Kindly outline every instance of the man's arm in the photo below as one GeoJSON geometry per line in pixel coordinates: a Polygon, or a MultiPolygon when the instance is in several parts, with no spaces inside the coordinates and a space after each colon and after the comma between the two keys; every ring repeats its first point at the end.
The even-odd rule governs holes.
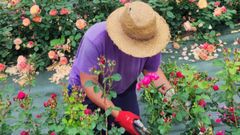
{"type": "MultiPolygon", "coordinates": [[[[93,87],[84,87],[84,86],[87,81],[91,81],[97,84],[98,82],[98,76],[96,75],[91,75],[84,73],[80,73],[80,77],[82,86],[84,89],[89,99],[95,104],[99,107],[105,110],[106,110],[111,107],[115,107],[113,103],[110,100],[102,98],[102,91],[100,91],[97,93],[95,93],[93,87]]],[[[114,110],[112,112],[112,116],[116,118],[118,116],[119,112],[120,111],[114,110]]]]}
{"type": "MultiPolygon", "coordinates": [[[[158,72],[156,72],[159,77],[159,79],[154,82],[156,87],[157,86],[163,85],[164,87],[163,88],[165,89],[159,89],[159,91],[163,94],[165,94],[167,91],[168,90],[172,88],[171,84],[170,83],[167,79],[165,75],[161,69],[159,67],[157,71],[158,72]]],[[[146,75],[149,73],[151,73],[146,70],[145,71],[144,69],[143,74],[146,75]]]]}

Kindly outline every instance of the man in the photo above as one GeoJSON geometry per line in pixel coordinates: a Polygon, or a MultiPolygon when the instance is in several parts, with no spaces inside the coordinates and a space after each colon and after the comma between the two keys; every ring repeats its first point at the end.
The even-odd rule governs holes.
{"type": "Polygon", "coordinates": [[[131,134],[138,134],[133,125],[133,121],[139,118],[139,109],[135,90],[137,78],[142,71],[145,75],[150,72],[155,72],[161,77],[154,83],[158,86],[164,84],[165,90],[158,90],[164,94],[171,86],[161,69],[159,68],[161,57],[160,51],[165,48],[170,39],[170,35],[169,28],[165,20],[148,5],[142,2],[137,1],[135,2],[129,3],[123,7],[117,9],[111,13],[106,22],[97,23],[90,28],[85,34],[80,44],[71,72],[69,81],[70,85],[81,85],[84,89],[88,97],[87,102],[89,108],[92,109],[97,106],[105,110],[110,107],[117,107],[121,108],[121,111],[113,110],[112,115],[119,124],[126,129],[127,132],[131,134]],[[121,74],[122,78],[121,81],[114,83],[114,89],[118,93],[117,98],[110,101],[109,100],[105,102],[103,98],[101,98],[102,92],[96,93],[94,92],[93,87],[84,87],[85,82],[89,80],[99,84],[100,77],[90,73],[89,69],[93,67],[99,68],[97,64],[97,58],[104,55],[107,59],[116,60],[115,72],[121,74]]]}

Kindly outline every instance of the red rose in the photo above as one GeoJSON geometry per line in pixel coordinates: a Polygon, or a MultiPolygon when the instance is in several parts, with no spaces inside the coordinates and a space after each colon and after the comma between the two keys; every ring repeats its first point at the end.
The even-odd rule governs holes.
{"type": "Polygon", "coordinates": [[[101,56],[99,60],[100,64],[104,65],[106,62],[105,57],[101,56]]]}
{"type": "Polygon", "coordinates": [[[213,88],[214,91],[218,91],[219,90],[219,86],[218,85],[214,85],[213,88]]]}
{"type": "Polygon", "coordinates": [[[21,130],[20,135],[28,135],[30,134],[26,131],[22,131],[21,130]]]}
{"type": "Polygon", "coordinates": [[[69,14],[69,10],[66,8],[62,8],[60,12],[60,15],[65,15],[69,14]]]}
{"type": "Polygon", "coordinates": [[[231,120],[231,121],[235,123],[237,119],[238,121],[239,117],[238,117],[233,114],[227,117],[231,120]],[[236,116],[236,120],[235,118],[236,116]]]}
{"type": "Polygon", "coordinates": [[[4,64],[0,63],[0,72],[4,71],[4,70],[6,67],[4,64]]]}
{"type": "Polygon", "coordinates": [[[203,125],[201,128],[200,126],[200,132],[205,133],[206,129],[203,125]]]}
{"type": "Polygon", "coordinates": [[[48,107],[49,106],[48,102],[44,102],[43,106],[44,104],[44,107],[48,107]]]}
{"type": "Polygon", "coordinates": [[[202,107],[205,107],[206,105],[206,103],[204,99],[202,99],[198,101],[198,105],[202,107]]]}
{"type": "Polygon", "coordinates": [[[87,109],[84,110],[84,114],[87,115],[91,114],[92,112],[92,110],[87,108],[87,109]]]}
{"type": "Polygon", "coordinates": [[[176,76],[179,78],[183,78],[184,76],[179,70],[177,73],[176,71],[176,76]]]}
{"type": "Polygon", "coordinates": [[[56,133],[55,132],[51,132],[50,135],[56,135],[56,133]]]}
{"type": "Polygon", "coordinates": [[[235,111],[234,107],[229,107],[229,112],[233,112],[232,113],[235,111]]]}
{"type": "Polygon", "coordinates": [[[167,98],[165,98],[164,97],[163,102],[166,102],[164,103],[168,102],[167,98]]]}
{"type": "Polygon", "coordinates": [[[56,93],[52,93],[51,96],[52,99],[55,99],[57,97],[56,93]]]}
{"type": "Polygon", "coordinates": [[[176,113],[173,113],[172,116],[174,119],[176,117],[176,113]]]}
{"type": "Polygon", "coordinates": [[[37,114],[36,117],[37,119],[38,117],[38,119],[42,117],[41,114],[37,114]]]}
{"type": "Polygon", "coordinates": [[[22,91],[19,91],[17,97],[17,99],[22,100],[25,98],[26,98],[27,95],[22,91]]]}

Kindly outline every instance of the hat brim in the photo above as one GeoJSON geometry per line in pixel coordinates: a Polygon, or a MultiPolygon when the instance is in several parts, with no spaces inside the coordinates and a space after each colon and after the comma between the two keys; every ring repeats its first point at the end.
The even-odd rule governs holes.
{"type": "Polygon", "coordinates": [[[152,39],[144,41],[138,40],[131,38],[125,34],[121,27],[120,20],[120,16],[124,10],[124,7],[120,7],[114,11],[108,16],[107,21],[107,31],[110,37],[119,49],[125,53],[132,56],[140,58],[149,57],[153,56],[157,54],[163,49],[165,48],[171,38],[170,33],[169,27],[164,18],[162,17],[157,13],[156,12],[157,22],[157,30],[156,34],[152,39]]]}

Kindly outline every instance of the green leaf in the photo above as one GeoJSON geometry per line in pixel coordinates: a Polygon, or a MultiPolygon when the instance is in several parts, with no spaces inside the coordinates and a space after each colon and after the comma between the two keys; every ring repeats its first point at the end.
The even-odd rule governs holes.
{"type": "Polygon", "coordinates": [[[207,89],[208,88],[208,84],[210,84],[206,81],[203,81],[198,84],[198,85],[200,89],[207,89]]]}
{"type": "Polygon", "coordinates": [[[117,93],[115,91],[111,90],[109,94],[110,94],[112,98],[116,98],[117,97],[117,93]]]}
{"type": "Polygon", "coordinates": [[[167,16],[171,18],[175,18],[175,16],[171,11],[167,11],[167,16]]]}
{"type": "Polygon", "coordinates": [[[89,80],[85,83],[85,87],[90,87],[94,86],[94,83],[90,80],[89,80]]]}
{"type": "Polygon", "coordinates": [[[211,121],[209,117],[205,115],[204,115],[202,119],[202,120],[205,124],[210,125],[211,123],[211,121]]]}
{"type": "Polygon", "coordinates": [[[114,80],[112,81],[120,81],[121,79],[121,75],[117,73],[114,74],[110,77],[114,80]]]}
{"type": "Polygon", "coordinates": [[[110,108],[106,110],[105,113],[108,117],[111,113],[112,111],[112,108],[110,108]]]}
{"type": "Polygon", "coordinates": [[[240,128],[233,128],[232,133],[232,135],[240,135],[240,128]]]}
{"type": "Polygon", "coordinates": [[[229,71],[231,75],[232,75],[236,74],[237,69],[235,68],[229,68],[229,71]]]}
{"type": "Polygon", "coordinates": [[[81,33],[79,33],[75,36],[75,40],[79,40],[81,37],[81,33]]]}
{"type": "Polygon", "coordinates": [[[58,39],[54,39],[50,41],[50,45],[53,47],[57,45],[63,45],[65,42],[65,37],[64,36],[60,36],[62,37],[58,39]]]}
{"type": "Polygon", "coordinates": [[[200,94],[204,92],[202,89],[197,89],[195,93],[198,94],[200,94]]]}
{"type": "Polygon", "coordinates": [[[222,60],[218,59],[216,60],[214,60],[213,63],[215,66],[222,67],[224,66],[224,62],[222,60]]]}
{"type": "Polygon", "coordinates": [[[97,93],[101,90],[100,89],[98,85],[95,85],[94,88],[94,92],[97,93]]]}
{"type": "Polygon", "coordinates": [[[182,111],[178,113],[177,112],[176,118],[178,121],[182,121],[183,120],[183,116],[182,111]]]}

